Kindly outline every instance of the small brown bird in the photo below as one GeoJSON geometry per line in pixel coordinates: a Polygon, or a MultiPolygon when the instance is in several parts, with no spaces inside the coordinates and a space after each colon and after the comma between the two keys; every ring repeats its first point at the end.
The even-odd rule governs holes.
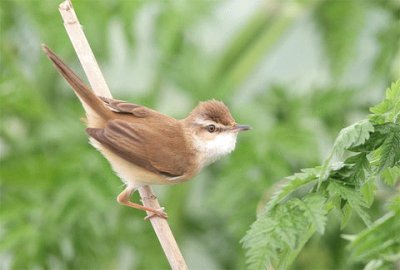
{"type": "Polygon", "coordinates": [[[154,209],[137,204],[130,201],[130,196],[139,187],[144,185],[165,184],[174,184],[188,180],[197,174],[204,167],[234,150],[237,136],[240,131],[248,130],[249,126],[237,125],[229,110],[222,102],[214,100],[202,102],[184,119],[178,120],[143,106],[130,103],[123,101],[96,96],[67,65],[44,44],[43,49],[58,71],[70,85],[80,100],[86,112],[87,126],[86,131],[90,137],[90,143],[103,154],[110,163],[113,169],[127,186],[118,196],[117,201],[121,204],[151,212],[158,216],[166,218],[166,213],[161,209],[154,209]]]}

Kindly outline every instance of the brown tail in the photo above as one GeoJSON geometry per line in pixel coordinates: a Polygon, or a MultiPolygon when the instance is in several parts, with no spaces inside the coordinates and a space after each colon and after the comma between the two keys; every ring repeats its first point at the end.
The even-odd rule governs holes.
{"type": "MultiPolygon", "coordinates": [[[[53,63],[55,67],[58,71],[66,80],[70,85],[74,91],[81,100],[82,101],[89,106],[92,111],[105,120],[111,119],[112,113],[105,105],[92,91],[63,61],[51,50],[43,43],[42,48],[48,57],[53,63]]],[[[88,115],[89,119],[92,115],[88,115]]],[[[88,111],[85,113],[90,114],[88,111]]]]}

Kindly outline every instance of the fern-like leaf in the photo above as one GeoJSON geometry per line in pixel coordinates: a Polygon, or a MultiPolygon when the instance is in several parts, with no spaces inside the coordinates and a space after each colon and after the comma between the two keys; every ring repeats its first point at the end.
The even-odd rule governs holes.
{"type": "Polygon", "coordinates": [[[293,260],[312,234],[317,230],[322,233],[325,227],[327,210],[325,208],[326,198],[319,194],[311,194],[304,197],[303,200],[296,198],[291,199],[283,204],[278,204],[273,208],[259,216],[256,222],[252,224],[251,228],[242,240],[244,246],[247,250],[247,254],[249,269],[264,269],[270,266],[273,266],[279,269],[283,269],[293,260]],[[284,260],[280,259],[281,256],[285,256],[284,260]]]}
{"type": "Polygon", "coordinates": [[[370,164],[368,159],[366,153],[362,152],[358,154],[350,157],[345,160],[345,164],[347,164],[351,165],[351,170],[350,174],[348,178],[350,181],[358,184],[361,185],[365,182],[367,173],[370,171],[370,164]]]}
{"type": "Polygon", "coordinates": [[[400,160],[400,125],[395,124],[391,124],[390,127],[390,131],[381,147],[381,155],[380,162],[379,171],[382,171],[383,169],[392,167],[396,165],[400,160]]]}
{"type": "Polygon", "coordinates": [[[299,203],[299,207],[303,210],[304,214],[307,216],[309,220],[311,220],[316,229],[319,233],[323,234],[325,230],[325,226],[327,218],[326,216],[327,212],[326,210],[325,203],[326,199],[322,196],[318,194],[311,194],[308,196],[303,200],[301,200],[297,199],[299,203]]]}
{"type": "Polygon", "coordinates": [[[382,256],[385,260],[392,261],[400,259],[400,212],[390,212],[373,223],[371,227],[366,229],[353,237],[349,247],[351,251],[351,256],[354,261],[358,261],[380,259],[382,256]]]}
{"type": "Polygon", "coordinates": [[[338,136],[335,141],[334,145],[330,154],[326,160],[325,160],[321,170],[320,179],[320,184],[324,180],[326,180],[328,176],[329,172],[329,166],[331,165],[331,161],[334,155],[341,157],[345,151],[362,145],[370,138],[370,134],[374,132],[374,127],[370,121],[366,120],[362,120],[348,127],[341,130],[338,136]]]}
{"type": "Polygon", "coordinates": [[[399,123],[400,119],[400,80],[397,81],[392,83],[391,87],[386,90],[386,97],[384,101],[377,105],[371,108],[370,111],[374,114],[369,117],[374,122],[378,124],[382,124],[388,122],[399,123]]]}
{"type": "Polygon", "coordinates": [[[400,166],[395,166],[397,167],[387,168],[382,172],[381,177],[385,183],[391,186],[393,186],[398,182],[400,181],[400,166]]]}
{"type": "Polygon", "coordinates": [[[286,178],[287,182],[281,186],[280,190],[273,194],[270,201],[267,204],[265,211],[268,211],[277,204],[286,198],[295,191],[296,191],[303,187],[310,186],[311,189],[318,179],[319,175],[319,168],[310,168],[306,169],[303,169],[301,173],[297,173],[292,176],[286,178]]]}
{"type": "Polygon", "coordinates": [[[340,183],[337,181],[331,181],[329,182],[328,191],[332,197],[333,196],[337,195],[341,197],[340,198],[349,204],[356,212],[364,222],[364,223],[368,225],[371,223],[369,215],[365,210],[365,208],[369,206],[368,205],[360,193],[349,187],[344,184],[346,183],[340,183]]]}
{"type": "Polygon", "coordinates": [[[335,154],[339,156],[343,155],[344,151],[352,147],[356,147],[365,143],[365,141],[369,139],[370,135],[374,130],[374,126],[367,120],[362,120],[348,127],[341,130],[335,142],[332,150],[335,154]]]}
{"type": "MultiPolygon", "coordinates": [[[[342,229],[350,219],[353,211],[369,226],[371,222],[366,209],[372,204],[376,187],[375,181],[380,175],[388,184],[393,184],[399,181],[400,145],[400,125],[398,124],[400,107],[400,82],[396,82],[387,93],[385,101],[371,110],[375,115],[370,116],[368,120],[362,120],[342,130],[336,140],[331,153],[322,166],[306,170],[287,178],[288,182],[283,185],[267,204],[265,209],[258,217],[242,240],[243,245],[246,249],[247,262],[250,269],[265,269],[269,267],[276,269],[286,269],[292,262],[315,231],[324,233],[328,212],[335,207],[342,213],[342,229]],[[343,161],[331,165],[331,160],[335,154],[342,161],[344,154],[353,154],[343,161]]],[[[392,210],[397,216],[396,220],[390,215],[381,222],[387,224],[386,220],[390,220],[392,227],[378,230],[384,234],[376,237],[372,233],[374,228],[381,223],[376,223],[362,234],[358,235],[352,245],[355,250],[355,257],[375,259],[372,252],[388,254],[391,256],[393,248],[400,247],[399,241],[390,237],[396,233],[392,230],[400,231],[400,198],[392,204],[392,210]],[[364,246],[363,239],[369,247],[374,246],[369,252],[364,246]]],[[[376,257],[376,262],[370,263],[371,267],[384,262],[382,258],[376,257]]]]}

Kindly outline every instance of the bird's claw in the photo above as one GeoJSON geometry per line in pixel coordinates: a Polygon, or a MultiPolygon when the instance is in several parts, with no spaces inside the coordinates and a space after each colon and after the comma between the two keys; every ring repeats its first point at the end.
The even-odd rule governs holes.
{"type": "Polygon", "coordinates": [[[143,219],[145,220],[149,220],[149,219],[154,217],[157,216],[161,218],[167,219],[168,217],[166,212],[164,212],[165,208],[163,207],[160,208],[156,210],[156,209],[149,214],[143,219]]]}

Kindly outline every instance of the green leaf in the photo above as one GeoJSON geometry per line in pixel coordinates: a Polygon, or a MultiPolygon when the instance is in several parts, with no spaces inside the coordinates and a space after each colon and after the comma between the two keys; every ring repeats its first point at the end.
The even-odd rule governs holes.
{"type": "Polygon", "coordinates": [[[374,126],[367,120],[362,120],[348,127],[341,130],[334,144],[333,151],[335,153],[339,156],[343,155],[344,151],[349,149],[349,148],[358,146],[364,144],[366,140],[368,140],[370,136],[370,133],[374,132],[374,126]]]}
{"type": "Polygon", "coordinates": [[[365,201],[369,208],[371,206],[374,200],[375,193],[376,189],[377,188],[375,183],[374,178],[369,178],[361,187],[361,192],[365,201]]]}
{"type": "Polygon", "coordinates": [[[352,213],[352,209],[348,202],[342,208],[342,217],[341,224],[340,228],[343,229],[347,226],[349,220],[350,220],[352,213]]]}
{"type": "Polygon", "coordinates": [[[387,184],[391,186],[393,186],[398,182],[400,181],[400,167],[398,166],[394,166],[396,167],[389,167],[383,170],[381,174],[381,179],[387,184]]]}
{"type": "Polygon", "coordinates": [[[380,160],[379,171],[381,171],[386,168],[395,166],[399,161],[400,159],[400,125],[392,124],[390,126],[390,132],[385,139],[385,140],[380,148],[381,149],[380,156],[381,154],[380,160]]]}
{"type": "Polygon", "coordinates": [[[382,270],[383,262],[382,260],[374,260],[370,261],[365,267],[364,270],[382,270]]]}
{"type": "Polygon", "coordinates": [[[356,146],[348,148],[349,151],[354,152],[370,152],[380,147],[383,143],[389,130],[388,125],[390,124],[381,124],[379,125],[374,125],[374,132],[370,134],[370,136],[367,141],[363,144],[356,146]]]}
{"type": "Polygon", "coordinates": [[[370,120],[376,124],[381,124],[389,122],[397,123],[399,122],[400,108],[400,80],[392,83],[391,87],[386,90],[386,97],[384,101],[373,107],[369,110],[374,114],[370,116],[370,120]]]}
{"type": "MultiPolygon", "coordinates": [[[[330,196],[338,195],[339,196],[352,207],[352,208],[360,217],[364,222],[367,226],[371,223],[369,215],[364,209],[369,206],[359,192],[345,185],[345,183],[340,183],[339,181],[331,180],[327,188],[330,196]]],[[[342,211],[341,209],[338,210],[342,211]]]]}
{"type": "Polygon", "coordinates": [[[374,126],[367,120],[362,120],[354,124],[341,130],[338,136],[335,141],[334,145],[330,154],[323,164],[320,175],[320,180],[319,178],[320,183],[328,177],[329,173],[329,167],[332,159],[334,155],[341,157],[345,151],[362,145],[370,138],[370,134],[374,132],[374,126]]]}
{"type": "Polygon", "coordinates": [[[315,227],[318,232],[322,234],[324,233],[327,217],[327,212],[325,206],[326,198],[325,198],[319,194],[309,194],[303,201],[298,199],[299,203],[299,207],[303,210],[308,219],[311,220],[315,227]]]}
{"type": "Polygon", "coordinates": [[[281,269],[290,264],[291,262],[298,254],[307,241],[316,230],[323,233],[326,223],[326,219],[327,211],[325,207],[326,198],[320,194],[313,194],[305,196],[302,200],[294,198],[282,204],[277,205],[269,211],[259,215],[256,221],[252,224],[250,229],[242,240],[243,245],[247,250],[246,254],[249,269],[264,269],[271,265],[281,269]],[[281,259],[282,255],[286,259],[281,259]]]}
{"type": "Polygon", "coordinates": [[[311,189],[313,185],[315,185],[318,178],[319,168],[312,168],[310,169],[303,169],[301,173],[297,173],[292,176],[285,178],[289,181],[283,185],[278,192],[273,195],[267,205],[265,211],[267,211],[283,200],[291,194],[296,191],[303,187],[310,186],[311,189]]]}
{"type": "Polygon", "coordinates": [[[351,260],[357,261],[379,259],[383,256],[386,260],[393,261],[400,259],[400,212],[390,212],[373,223],[372,226],[364,230],[355,236],[348,247],[351,252],[351,260]]]}
{"type": "Polygon", "coordinates": [[[367,158],[367,154],[364,152],[362,152],[358,154],[350,157],[345,160],[345,164],[347,164],[351,165],[351,172],[347,179],[350,181],[356,183],[359,185],[365,182],[366,176],[366,175],[370,170],[370,164],[368,159],[367,158]]]}
{"type": "Polygon", "coordinates": [[[400,195],[398,195],[396,196],[390,200],[388,208],[393,211],[396,212],[400,213],[400,195]]]}

